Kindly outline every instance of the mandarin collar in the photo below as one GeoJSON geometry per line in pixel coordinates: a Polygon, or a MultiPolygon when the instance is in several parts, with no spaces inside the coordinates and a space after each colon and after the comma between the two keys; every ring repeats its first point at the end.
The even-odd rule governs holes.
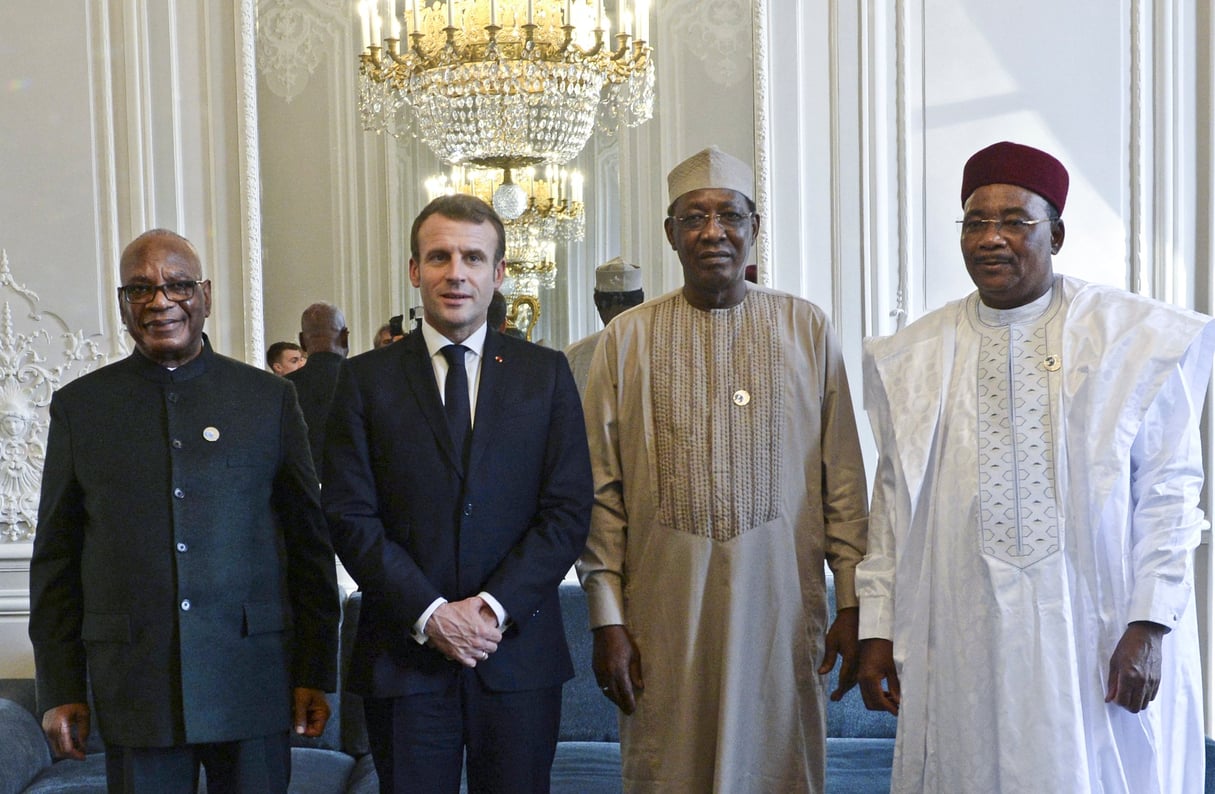
{"type": "Polygon", "coordinates": [[[136,348],[130,358],[133,362],[139,375],[152,382],[164,384],[179,383],[190,380],[206,372],[214,354],[207,336],[204,332],[202,336],[203,347],[199,354],[187,363],[175,369],[171,370],[149,359],[136,348]]]}

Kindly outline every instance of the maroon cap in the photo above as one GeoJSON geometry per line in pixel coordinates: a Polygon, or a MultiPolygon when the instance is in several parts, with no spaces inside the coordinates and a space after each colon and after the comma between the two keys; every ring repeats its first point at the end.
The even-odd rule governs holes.
{"type": "Polygon", "coordinates": [[[1011,184],[1031,191],[1041,196],[1052,204],[1058,212],[1062,213],[1066,199],[1069,182],[1067,170],[1055,157],[1035,148],[1010,142],[1000,142],[983,149],[971,156],[964,167],[961,194],[961,201],[963,206],[972,193],[980,187],[991,184],[1011,184]]]}

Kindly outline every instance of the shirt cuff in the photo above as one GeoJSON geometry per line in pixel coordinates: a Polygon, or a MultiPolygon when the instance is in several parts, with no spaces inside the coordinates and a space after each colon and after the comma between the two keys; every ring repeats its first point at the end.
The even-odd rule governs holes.
{"type": "Polygon", "coordinates": [[[620,587],[620,577],[616,574],[604,571],[597,571],[587,576],[583,582],[583,587],[587,594],[588,602],[589,624],[592,629],[608,625],[625,625],[622,594],[620,587]]]}
{"type": "Polygon", "coordinates": [[[440,597],[434,600],[420,616],[413,626],[412,637],[418,644],[423,645],[428,641],[428,637],[425,631],[426,624],[435,611],[442,605],[447,603],[447,599],[440,597]]]}
{"type": "Polygon", "coordinates": [[[486,591],[482,591],[477,594],[493,611],[498,621],[498,628],[501,629],[506,626],[509,618],[506,611],[502,605],[496,598],[486,591]]]}
{"type": "Polygon", "coordinates": [[[1175,629],[1188,608],[1193,608],[1191,583],[1188,579],[1182,583],[1167,582],[1152,576],[1146,576],[1135,583],[1127,622],[1146,621],[1156,623],[1170,630],[1175,629]]]}
{"type": "Polygon", "coordinates": [[[858,599],[859,603],[858,639],[862,640],[874,638],[887,639],[893,640],[893,628],[894,620],[892,603],[889,599],[863,596],[858,599]]]}

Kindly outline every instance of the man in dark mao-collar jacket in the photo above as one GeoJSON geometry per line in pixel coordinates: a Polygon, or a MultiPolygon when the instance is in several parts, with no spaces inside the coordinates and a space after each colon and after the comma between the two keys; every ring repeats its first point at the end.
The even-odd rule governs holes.
{"type": "Polygon", "coordinates": [[[202,330],[212,299],[197,253],[186,239],[166,230],[152,230],[138,237],[123,251],[118,301],[136,349],[128,358],[79,378],[57,392],[51,403],[51,421],[32,561],[30,629],[43,726],[57,755],[81,759],[91,720],[85,689],[91,684],[100,732],[105,742],[109,791],[193,793],[201,763],[213,791],[285,793],[290,773],[290,732],[319,736],[329,715],[323,692],[335,689],[338,601],[333,554],[326,531],[303,419],[290,382],[213,352],[202,330]]]}

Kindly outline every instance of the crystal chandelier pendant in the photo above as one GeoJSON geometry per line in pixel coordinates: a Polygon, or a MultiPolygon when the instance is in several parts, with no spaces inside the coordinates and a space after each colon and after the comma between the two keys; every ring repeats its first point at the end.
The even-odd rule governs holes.
{"type": "Polygon", "coordinates": [[[453,166],[449,174],[435,175],[424,181],[429,201],[443,194],[459,192],[475,196],[493,205],[503,222],[506,238],[506,282],[502,288],[503,294],[539,296],[540,290],[554,288],[557,274],[556,252],[557,242],[580,242],[585,237],[585,206],[583,202],[584,177],[577,170],[548,166],[543,169],[524,168],[515,173],[510,170],[482,169],[464,166],[453,166]]]}
{"type": "Polygon", "coordinates": [[[510,169],[504,169],[504,181],[494,192],[492,198],[492,207],[504,221],[510,220],[512,221],[520,217],[528,207],[528,194],[523,188],[511,181],[510,169]]]}

